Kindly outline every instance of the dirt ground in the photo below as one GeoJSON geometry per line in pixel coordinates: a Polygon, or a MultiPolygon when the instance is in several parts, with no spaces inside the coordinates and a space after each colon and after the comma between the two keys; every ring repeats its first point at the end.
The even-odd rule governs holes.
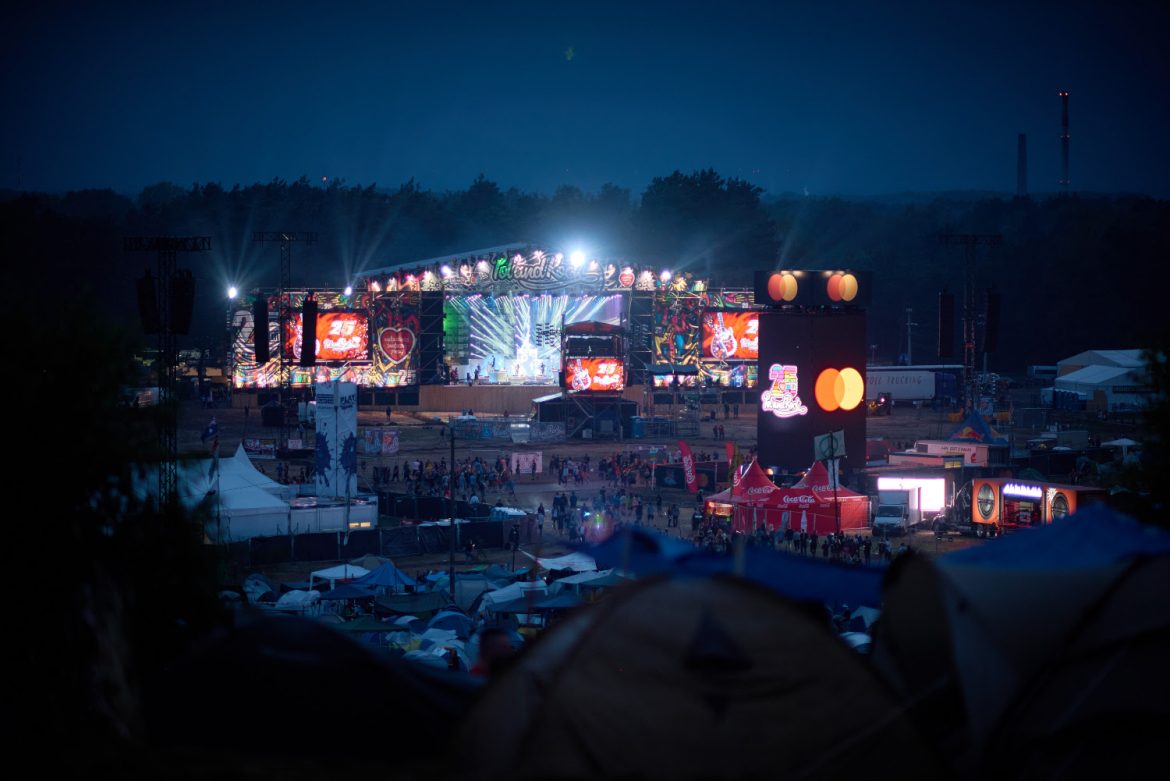
{"type": "MultiPolygon", "coordinates": [[[[459,413],[451,411],[429,411],[413,414],[395,412],[389,421],[383,409],[359,411],[359,425],[397,425],[401,449],[398,455],[360,459],[359,487],[369,489],[374,466],[389,466],[411,459],[429,460],[450,459],[450,442],[441,437],[442,421],[459,413]]],[[[179,443],[180,453],[205,454],[206,447],[199,438],[213,416],[218,423],[221,454],[233,453],[244,437],[279,438],[280,429],[262,427],[257,409],[204,408],[198,401],[185,402],[180,414],[179,443]]],[[[653,447],[676,447],[677,437],[574,442],[506,445],[456,442],[456,459],[477,455],[487,457],[519,451],[542,451],[545,464],[552,456],[591,457],[593,462],[617,452],[646,452],[653,447]]],[[[868,418],[868,437],[882,437],[897,445],[912,443],[915,439],[944,437],[954,425],[942,411],[906,409],[889,416],[868,418]]],[[[516,498],[504,497],[505,504],[533,511],[542,503],[549,511],[556,492],[575,488],[580,498],[594,497],[603,484],[595,479],[582,486],[559,486],[553,475],[538,474],[535,480],[523,475],[516,482],[516,498]]],[[[910,535],[903,540],[921,553],[936,555],[977,543],[974,539],[951,534],[940,540],[928,531],[910,535]]],[[[744,451],[756,445],[756,416],[741,408],[741,417],[714,421],[725,427],[727,441],[737,442],[744,451]]],[[[638,485],[633,492],[648,501],[661,493],[664,509],[677,502],[682,516],[682,528],[689,528],[688,519],[695,506],[695,497],[684,490],[658,489],[638,485]]],[[[276,582],[306,581],[309,572],[336,562],[311,562],[266,568],[263,573],[276,582]]],[[[557,556],[569,551],[567,541],[556,536],[550,519],[545,526],[544,539],[540,544],[522,547],[537,556],[557,556]]],[[[697,457],[706,452],[722,458],[723,442],[713,439],[713,422],[702,422],[699,438],[687,438],[697,457]]],[[[448,567],[448,557],[431,555],[395,560],[396,565],[411,573],[448,567]]],[[[511,566],[513,557],[510,551],[488,550],[488,561],[511,566]]],[[[275,479],[276,461],[255,460],[256,466],[275,479]]],[[[456,567],[467,567],[462,552],[456,553],[456,567]]],[[[515,566],[523,566],[530,561],[522,555],[516,555],[515,566]]],[[[664,518],[658,516],[656,526],[665,533],[664,518]]],[[[484,499],[493,505],[499,497],[493,493],[484,499]]]]}

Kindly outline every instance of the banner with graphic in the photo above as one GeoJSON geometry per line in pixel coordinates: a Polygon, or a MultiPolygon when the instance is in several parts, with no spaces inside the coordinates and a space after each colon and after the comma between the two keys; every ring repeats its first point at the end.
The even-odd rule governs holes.
{"type": "Polygon", "coordinates": [[[624,389],[624,362],[618,358],[573,358],[568,361],[565,367],[565,387],[574,392],[593,392],[608,391],[619,392],[624,389]]]}
{"type": "Polygon", "coordinates": [[[695,460],[692,452],[688,444],[681,440],[678,441],[681,455],[684,475],[686,483],[686,487],[689,492],[694,493],[698,492],[698,486],[695,468],[695,460]]]}
{"type": "Polygon", "coordinates": [[[702,316],[702,341],[701,354],[703,358],[724,361],[754,361],[758,359],[758,312],[707,310],[702,316]]]}
{"type": "Polygon", "coordinates": [[[317,495],[324,497],[342,497],[355,495],[357,490],[357,387],[354,383],[330,382],[316,385],[316,431],[315,466],[317,495]]]}
{"type": "Polygon", "coordinates": [[[359,438],[363,455],[392,455],[399,452],[399,433],[397,429],[377,428],[366,428],[361,431],[359,438]]]}
{"type": "Polygon", "coordinates": [[[529,476],[534,473],[539,474],[543,473],[542,458],[542,451],[532,451],[528,452],[512,453],[511,468],[512,472],[518,477],[529,476]]]}
{"type": "MultiPolygon", "coordinates": [[[[316,326],[316,358],[317,362],[363,361],[369,358],[369,318],[366,312],[342,310],[319,311],[316,326]]],[[[302,353],[303,331],[302,311],[294,311],[286,322],[285,346],[286,354],[298,362],[302,353]]]]}

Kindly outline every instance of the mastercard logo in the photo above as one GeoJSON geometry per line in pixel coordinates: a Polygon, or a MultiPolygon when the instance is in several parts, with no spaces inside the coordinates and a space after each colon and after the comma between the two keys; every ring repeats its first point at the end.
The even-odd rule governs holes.
{"type": "Polygon", "coordinates": [[[838,410],[853,410],[859,405],[864,396],[864,381],[862,375],[854,368],[835,369],[831,368],[822,371],[816,379],[814,394],[818,405],[825,411],[830,412],[838,410]]]}
{"type": "Polygon", "coordinates": [[[851,273],[834,273],[828,279],[826,285],[827,295],[832,302],[851,302],[858,294],[858,279],[851,273]]]}
{"type": "Polygon", "coordinates": [[[767,292],[772,301],[792,302],[796,297],[798,292],[798,283],[796,277],[790,273],[779,272],[770,275],[767,285],[767,292]]]}

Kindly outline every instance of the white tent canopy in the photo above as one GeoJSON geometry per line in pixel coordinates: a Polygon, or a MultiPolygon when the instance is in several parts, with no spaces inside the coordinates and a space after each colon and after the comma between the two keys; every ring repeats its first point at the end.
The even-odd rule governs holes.
{"type": "Polygon", "coordinates": [[[597,570],[596,560],[586,554],[578,552],[571,553],[560,557],[550,558],[541,558],[524,551],[520,552],[534,560],[542,567],[548,570],[561,570],[570,569],[576,572],[588,572],[597,570]]]}
{"type": "Polygon", "coordinates": [[[359,566],[350,564],[344,564],[311,572],[309,581],[311,589],[315,586],[317,580],[328,581],[330,588],[334,588],[337,581],[351,580],[368,574],[369,570],[359,566]]]}

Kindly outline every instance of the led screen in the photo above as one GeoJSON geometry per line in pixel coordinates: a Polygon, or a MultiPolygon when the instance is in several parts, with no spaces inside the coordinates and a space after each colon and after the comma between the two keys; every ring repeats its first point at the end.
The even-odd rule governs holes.
{"type": "Polygon", "coordinates": [[[574,358],[567,361],[565,368],[565,387],[574,392],[622,391],[624,387],[624,363],[618,358],[574,358]]]}
{"type": "Polygon", "coordinates": [[[865,315],[860,312],[811,313],[803,312],[765,312],[759,314],[759,377],[760,397],[757,428],[761,464],[793,471],[806,468],[815,460],[814,438],[840,430],[845,432],[845,469],[861,468],[865,462],[866,406],[864,402],[864,376],[866,353],[865,315]]]}
{"type": "Polygon", "coordinates": [[[704,312],[702,320],[702,358],[724,361],[758,360],[758,312],[730,311],[714,310],[704,312]]]}
{"type": "MultiPolygon", "coordinates": [[[[316,336],[316,359],[320,362],[363,360],[369,358],[368,315],[362,312],[332,310],[319,312],[317,319],[316,336]]],[[[303,325],[301,311],[291,312],[286,337],[286,349],[297,361],[300,357],[303,325]]]]}

